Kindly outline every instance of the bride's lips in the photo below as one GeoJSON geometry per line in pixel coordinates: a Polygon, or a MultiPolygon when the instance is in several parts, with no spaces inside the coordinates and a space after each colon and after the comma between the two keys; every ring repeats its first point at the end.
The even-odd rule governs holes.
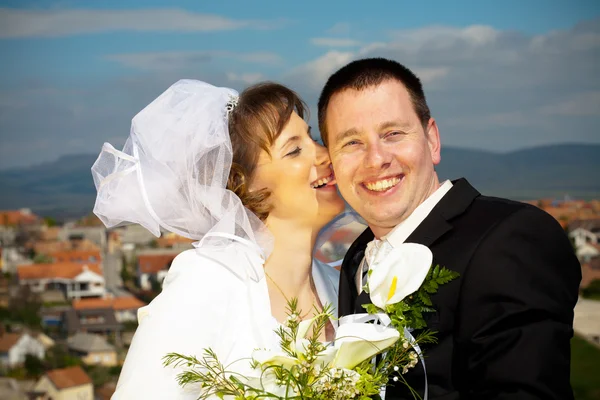
{"type": "Polygon", "coordinates": [[[335,176],[332,170],[328,174],[321,177],[314,181],[310,184],[313,189],[317,190],[321,190],[333,188],[335,189],[336,182],[335,177],[335,176]]]}

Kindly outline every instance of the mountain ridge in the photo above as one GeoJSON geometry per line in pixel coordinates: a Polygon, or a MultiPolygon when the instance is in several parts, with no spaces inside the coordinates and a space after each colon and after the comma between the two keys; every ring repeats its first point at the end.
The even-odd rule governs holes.
{"type": "MultiPolygon", "coordinates": [[[[570,196],[583,199],[600,198],[600,145],[590,144],[566,143],[565,144],[540,146],[503,153],[456,147],[442,147],[442,162],[436,168],[441,179],[467,178],[482,194],[524,200],[570,196]]],[[[0,170],[0,186],[3,192],[0,198],[0,209],[29,208],[40,215],[56,217],[60,219],[76,217],[87,214],[92,210],[96,193],[90,170],[98,155],[93,154],[72,154],[59,157],[57,160],[26,167],[0,170]]]]}

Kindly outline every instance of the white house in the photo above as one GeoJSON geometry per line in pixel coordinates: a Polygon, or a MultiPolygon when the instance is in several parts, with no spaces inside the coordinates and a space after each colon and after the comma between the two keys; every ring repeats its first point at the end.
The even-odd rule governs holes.
{"type": "Polygon", "coordinates": [[[181,251],[177,249],[146,249],[138,254],[137,276],[140,287],[145,290],[151,289],[153,279],[162,284],[163,281],[167,274],[172,261],[181,251]]]}
{"type": "Polygon", "coordinates": [[[584,243],[583,245],[577,246],[575,252],[579,260],[583,262],[589,262],[592,258],[600,255],[600,246],[596,244],[588,243],[584,243]]]}
{"type": "Polygon", "coordinates": [[[0,332],[0,365],[4,368],[13,368],[24,363],[27,354],[35,356],[40,359],[45,358],[45,352],[44,345],[27,333],[5,333],[0,332]]]}
{"type": "Polygon", "coordinates": [[[34,263],[22,254],[16,247],[3,247],[1,253],[1,257],[0,264],[2,267],[2,272],[14,274],[16,271],[18,265],[25,265],[34,263]]]}
{"type": "Polygon", "coordinates": [[[575,229],[569,233],[569,237],[573,240],[575,247],[578,248],[588,243],[594,244],[598,244],[598,236],[594,233],[584,228],[580,227],[575,229]]]}
{"type": "Polygon", "coordinates": [[[105,282],[100,264],[67,262],[60,263],[23,265],[17,267],[17,272],[20,284],[29,286],[33,292],[39,293],[47,290],[58,289],[63,291],[68,299],[76,299],[84,297],[102,297],[106,294],[105,282]]]}

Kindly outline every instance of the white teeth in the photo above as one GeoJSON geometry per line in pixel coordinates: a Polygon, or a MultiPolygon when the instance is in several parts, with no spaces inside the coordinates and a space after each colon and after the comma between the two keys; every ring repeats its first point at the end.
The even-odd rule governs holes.
{"type": "Polygon", "coordinates": [[[397,176],[393,178],[387,179],[369,183],[364,184],[369,190],[374,191],[380,192],[385,191],[393,187],[400,182],[400,180],[397,176]]]}
{"type": "Polygon", "coordinates": [[[330,176],[323,178],[322,178],[315,182],[311,185],[312,188],[316,188],[323,185],[328,183],[332,180],[332,176],[330,174],[330,176]]]}

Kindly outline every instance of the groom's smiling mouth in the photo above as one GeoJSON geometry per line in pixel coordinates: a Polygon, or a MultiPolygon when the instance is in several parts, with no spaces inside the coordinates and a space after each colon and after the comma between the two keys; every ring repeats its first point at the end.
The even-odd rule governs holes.
{"type": "Polygon", "coordinates": [[[404,174],[394,176],[381,178],[375,180],[363,181],[362,186],[371,192],[382,193],[388,192],[394,188],[403,180],[404,174]]]}

